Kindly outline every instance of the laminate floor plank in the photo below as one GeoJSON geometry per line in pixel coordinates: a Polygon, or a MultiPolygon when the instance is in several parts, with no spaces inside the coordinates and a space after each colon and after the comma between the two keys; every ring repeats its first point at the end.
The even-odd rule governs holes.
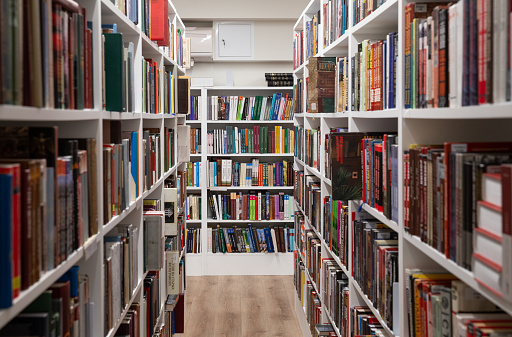
{"type": "Polygon", "coordinates": [[[301,333],[295,314],[293,292],[293,276],[206,276],[204,277],[187,277],[187,281],[185,333],[179,336],[183,337],[300,337],[301,333]]]}

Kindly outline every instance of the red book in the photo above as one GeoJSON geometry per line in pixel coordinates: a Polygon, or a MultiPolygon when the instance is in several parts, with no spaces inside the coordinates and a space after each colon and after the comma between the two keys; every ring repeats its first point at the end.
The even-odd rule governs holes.
{"type": "Polygon", "coordinates": [[[493,28],[492,11],[493,1],[487,0],[480,0],[478,3],[477,13],[478,17],[478,104],[492,103],[492,49],[492,26],[493,28]]]}
{"type": "Polygon", "coordinates": [[[183,293],[179,293],[179,298],[176,305],[174,309],[174,315],[175,333],[184,333],[184,304],[185,300],[184,295],[183,293]]]}
{"type": "Polygon", "coordinates": [[[53,284],[50,288],[52,291],[52,299],[62,299],[63,316],[61,317],[61,321],[62,327],[61,336],[66,337],[70,337],[71,319],[71,314],[69,309],[70,307],[70,281],[64,282],[57,282],[53,284]],[[64,308],[68,308],[68,310],[64,310],[64,308]]]}
{"type": "Polygon", "coordinates": [[[85,90],[84,95],[84,109],[93,109],[93,95],[92,84],[93,80],[92,65],[92,32],[90,29],[86,29],[85,36],[85,59],[84,86],[85,90]]]}
{"type": "Polygon", "coordinates": [[[247,217],[247,195],[244,194],[242,197],[242,220],[248,220],[247,217]]]}
{"type": "Polygon", "coordinates": [[[150,5],[150,39],[159,43],[163,43],[167,40],[168,45],[169,34],[168,15],[168,0],[151,0],[150,5]]]}

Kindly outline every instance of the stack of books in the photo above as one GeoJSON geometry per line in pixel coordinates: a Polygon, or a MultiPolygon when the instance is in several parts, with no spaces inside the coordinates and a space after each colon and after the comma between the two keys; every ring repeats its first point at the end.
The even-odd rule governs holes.
{"type": "Polygon", "coordinates": [[[265,79],[267,82],[267,86],[270,87],[278,87],[289,86],[293,86],[293,74],[291,73],[265,73],[265,79]]]}

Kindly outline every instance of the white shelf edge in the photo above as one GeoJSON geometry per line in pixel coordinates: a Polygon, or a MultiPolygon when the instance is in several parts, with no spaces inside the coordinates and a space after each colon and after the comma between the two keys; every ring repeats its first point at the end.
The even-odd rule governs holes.
{"type": "Polygon", "coordinates": [[[237,124],[289,124],[293,124],[293,119],[291,120],[206,120],[207,124],[232,124],[230,123],[237,124]]]}
{"type": "Polygon", "coordinates": [[[209,219],[208,218],[207,223],[245,223],[258,224],[265,223],[263,224],[272,223],[293,223],[294,221],[293,219],[289,220],[217,220],[209,219]]]}
{"type": "Polygon", "coordinates": [[[213,192],[216,191],[239,190],[293,190],[295,186],[228,186],[224,187],[208,187],[207,189],[213,192]]]}
{"type": "Polygon", "coordinates": [[[471,119],[479,119],[483,120],[492,119],[508,119],[512,118],[512,102],[506,102],[504,103],[499,103],[480,105],[459,107],[441,108],[415,109],[403,109],[403,119],[458,119],[462,120],[471,119]]]}
{"type": "Polygon", "coordinates": [[[27,289],[22,291],[18,297],[13,300],[13,305],[9,308],[0,310],[0,326],[4,326],[15,317],[49,287],[54,283],[66,272],[73,266],[78,263],[84,254],[83,247],[79,247],[76,251],[71,254],[68,259],[52,270],[47,272],[41,276],[39,280],[27,289]]]}
{"type": "Polygon", "coordinates": [[[102,111],[101,114],[103,119],[106,120],[134,120],[139,119],[144,115],[147,113],[135,112],[124,112],[106,111],[102,111]]]}
{"type": "MultiPolygon", "coordinates": [[[[398,1],[399,0],[387,0],[372,13],[352,27],[352,35],[361,34],[360,30],[372,24],[373,21],[377,20],[380,16],[384,15],[386,11],[390,10],[391,7],[396,5],[398,7],[398,1]]],[[[397,9],[397,30],[398,28],[398,19],[399,21],[398,14],[398,8],[397,9]]]]}
{"type": "Polygon", "coordinates": [[[385,332],[390,336],[400,337],[398,335],[394,335],[392,331],[387,325],[382,318],[379,311],[375,308],[373,304],[362,290],[359,285],[354,279],[354,278],[350,276],[350,283],[351,281],[353,287],[359,294],[363,299],[365,303],[371,310],[382,326],[385,332]]]}
{"type": "Polygon", "coordinates": [[[123,310],[120,317],[117,320],[114,326],[109,332],[106,337],[113,337],[117,331],[123,320],[130,308],[136,296],[135,295],[137,294],[141,287],[144,282],[144,279],[147,274],[147,272],[143,274],[141,279],[131,296],[130,300],[126,307],[123,310]]]}
{"type": "Polygon", "coordinates": [[[259,153],[239,153],[235,154],[207,154],[208,157],[246,157],[250,156],[255,157],[292,157],[295,155],[292,153],[269,153],[265,154],[259,153]]]}
{"type": "Polygon", "coordinates": [[[31,106],[6,105],[0,105],[0,120],[5,121],[79,121],[98,120],[102,113],[96,109],[79,110],[67,109],[39,108],[29,107],[31,106]]]}
{"type": "MultiPolygon", "coordinates": [[[[325,313],[334,331],[338,337],[341,337],[341,335],[338,328],[335,323],[331,316],[326,306],[325,308],[325,313]]],[[[325,307],[323,305],[321,306],[325,307]]],[[[323,304],[323,302],[321,303],[323,304]]]]}
{"type": "Polygon", "coordinates": [[[162,176],[152,185],[150,189],[145,191],[142,196],[143,199],[147,197],[148,195],[152,193],[163,183],[164,179],[164,177],[162,176]]]}
{"type": "Polygon", "coordinates": [[[360,207],[362,203],[362,209],[371,215],[375,218],[380,221],[393,230],[398,233],[400,232],[400,228],[398,224],[395,222],[389,219],[381,212],[380,212],[366,203],[364,203],[361,201],[355,201],[355,204],[359,207],[360,207]]]}
{"type": "MultiPolygon", "coordinates": [[[[210,87],[204,87],[210,91],[213,90],[231,90],[235,91],[240,90],[240,91],[261,90],[275,91],[284,90],[293,90],[293,86],[276,87],[256,86],[235,86],[231,87],[227,86],[214,86],[210,87]]],[[[194,87],[195,90],[199,87],[194,87]]],[[[288,60],[285,61],[288,62],[288,60]]]]}
{"type": "Polygon", "coordinates": [[[268,256],[272,255],[281,256],[286,256],[290,254],[293,254],[293,252],[284,252],[286,253],[280,252],[256,252],[252,253],[244,252],[236,252],[230,253],[226,252],[226,253],[219,252],[217,253],[207,252],[207,256],[213,256],[211,257],[220,256],[268,256]]]}
{"type": "Polygon", "coordinates": [[[399,118],[400,114],[400,112],[398,109],[394,108],[395,109],[388,109],[373,111],[353,111],[349,112],[350,117],[355,118],[370,118],[374,119],[385,118],[399,118]]]}
{"type": "Polygon", "coordinates": [[[137,200],[130,203],[129,207],[124,210],[118,215],[114,217],[106,224],[102,227],[102,230],[104,234],[108,233],[123,220],[129,214],[135,209],[138,208],[138,204],[142,201],[142,196],[140,196],[136,199],[137,200]]]}
{"type": "Polygon", "coordinates": [[[432,247],[421,241],[419,237],[410,235],[409,233],[404,232],[403,237],[404,239],[423,253],[444,269],[452,274],[488,299],[510,315],[512,315],[512,308],[509,302],[508,302],[503,298],[496,295],[480,284],[475,280],[472,272],[458,265],[453,261],[448,259],[440,252],[432,247]]]}

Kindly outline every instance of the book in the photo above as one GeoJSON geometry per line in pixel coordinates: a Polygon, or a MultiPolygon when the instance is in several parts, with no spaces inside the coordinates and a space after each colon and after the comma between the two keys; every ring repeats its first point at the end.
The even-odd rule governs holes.
{"type": "Polygon", "coordinates": [[[336,67],[336,58],[328,57],[314,57],[309,59],[308,67],[309,75],[308,97],[307,100],[308,105],[307,110],[311,113],[322,113],[335,112],[335,81],[336,75],[335,71],[336,67]]]}

